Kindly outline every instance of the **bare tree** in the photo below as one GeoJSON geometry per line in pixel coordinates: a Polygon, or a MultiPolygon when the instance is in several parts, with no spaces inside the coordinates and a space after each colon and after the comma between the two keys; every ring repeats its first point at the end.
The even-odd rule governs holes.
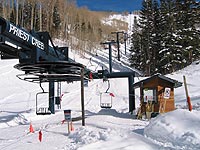
{"type": "Polygon", "coordinates": [[[42,29],[42,20],[43,22],[42,15],[42,2],[40,0],[39,5],[39,17],[40,23],[39,21],[40,24],[39,31],[42,31],[43,27],[42,29]]]}
{"type": "Polygon", "coordinates": [[[35,19],[34,18],[35,14],[34,9],[35,11],[35,7],[36,3],[35,5],[35,0],[32,0],[31,3],[31,7],[32,5],[31,10],[31,27],[30,28],[31,30],[34,29],[34,21],[35,19]]]}
{"type": "Polygon", "coordinates": [[[18,0],[16,0],[16,24],[19,24],[19,5],[18,0]]]}

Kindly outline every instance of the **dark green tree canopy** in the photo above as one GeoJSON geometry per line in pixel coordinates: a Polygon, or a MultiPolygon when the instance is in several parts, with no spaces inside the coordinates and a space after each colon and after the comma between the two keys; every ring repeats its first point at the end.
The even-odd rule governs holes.
{"type": "Polygon", "coordinates": [[[200,6],[198,1],[194,0],[143,0],[143,6],[141,10],[139,22],[133,25],[140,27],[136,30],[133,30],[132,40],[131,55],[130,60],[133,66],[142,71],[146,75],[151,75],[157,73],[167,74],[180,69],[190,64],[194,61],[199,59],[200,55],[200,34],[198,30],[200,18],[199,16],[200,10],[200,6]],[[135,45],[141,45],[139,47],[135,45]],[[135,65],[137,63],[137,68],[135,65]]]}

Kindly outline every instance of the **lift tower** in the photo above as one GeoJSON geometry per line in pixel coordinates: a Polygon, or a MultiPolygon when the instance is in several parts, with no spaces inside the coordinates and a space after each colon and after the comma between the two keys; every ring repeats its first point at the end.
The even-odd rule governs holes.
{"type": "Polygon", "coordinates": [[[120,45],[119,38],[119,34],[124,34],[124,32],[122,31],[119,31],[115,32],[111,32],[111,34],[116,34],[116,40],[118,52],[118,61],[120,61],[120,45]]]}

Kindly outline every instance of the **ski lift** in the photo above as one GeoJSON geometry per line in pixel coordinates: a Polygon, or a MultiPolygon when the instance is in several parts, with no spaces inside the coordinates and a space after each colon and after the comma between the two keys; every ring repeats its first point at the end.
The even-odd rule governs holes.
{"type": "Polygon", "coordinates": [[[49,92],[45,92],[41,85],[41,84],[40,82],[40,86],[42,90],[42,92],[38,92],[36,95],[36,114],[39,115],[50,115],[51,113],[51,111],[49,109],[49,105],[47,100],[49,95],[49,92]]]}
{"type": "Polygon", "coordinates": [[[109,88],[110,88],[110,84],[109,80],[105,80],[102,82],[108,82],[108,87],[106,91],[107,92],[101,93],[100,94],[100,107],[103,108],[110,109],[112,106],[112,97],[114,97],[113,93],[108,92],[109,88]]]}

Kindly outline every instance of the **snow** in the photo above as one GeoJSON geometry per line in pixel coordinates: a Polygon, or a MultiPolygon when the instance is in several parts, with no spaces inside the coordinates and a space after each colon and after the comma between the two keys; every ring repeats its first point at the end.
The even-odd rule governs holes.
{"type": "MultiPolygon", "coordinates": [[[[191,65],[181,70],[167,76],[183,83],[183,75],[186,76],[189,93],[193,106],[192,113],[187,110],[186,99],[184,86],[175,89],[175,94],[176,110],[168,113],[159,115],[149,121],[145,119],[139,120],[135,119],[135,116],[128,112],[128,81],[126,78],[116,79],[110,79],[110,87],[109,91],[115,95],[112,100],[112,109],[102,109],[100,106],[100,94],[105,92],[107,88],[107,84],[102,81],[102,79],[98,79],[91,81],[85,89],[85,127],[80,120],[81,113],[80,86],[80,82],[67,83],[65,82],[62,83],[62,92],[64,95],[62,99],[61,109],[57,109],[55,114],[44,116],[39,116],[35,114],[35,97],[37,92],[42,92],[38,84],[27,82],[20,80],[15,75],[23,73],[13,68],[13,66],[18,63],[18,60],[0,60],[0,139],[0,149],[3,150],[45,150],[108,150],[163,150],[200,150],[200,117],[200,96],[199,92],[200,74],[200,66],[199,62],[195,62],[191,65]],[[62,123],[64,116],[63,111],[67,109],[72,110],[73,124],[74,130],[69,133],[67,123],[62,123]],[[35,132],[31,133],[28,131],[31,123],[35,132]],[[38,141],[39,131],[42,131],[42,141],[38,141]]],[[[85,59],[71,51],[69,56],[95,70],[109,65],[107,50],[98,51],[98,56],[93,56],[86,54],[85,59]],[[92,58],[91,65],[87,62],[92,58]]],[[[131,69],[115,59],[113,61],[113,71],[127,71],[131,69]]],[[[136,91],[136,106],[139,107],[139,91],[136,91]]],[[[43,88],[48,91],[48,84],[42,84],[43,88]]],[[[135,78],[135,81],[141,80],[141,78],[135,78]]],[[[107,100],[105,94],[102,99],[107,100]]],[[[121,50],[125,49],[122,44],[121,50]]],[[[45,97],[43,100],[49,101],[45,97]]],[[[122,55],[124,61],[125,55],[122,55]]]]}
{"type": "Polygon", "coordinates": [[[195,110],[191,112],[187,110],[179,109],[176,110],[159,116],[158,117],[151,120],[149,125],[144,129],[144,135],[149,138],[163,144],[163,146],[168,147],[175,149],[180,149],[195,150],[200,149],[200,129],[199,125],[200,121],[199,114],[200,116],[200,112],[195,110]]]}

